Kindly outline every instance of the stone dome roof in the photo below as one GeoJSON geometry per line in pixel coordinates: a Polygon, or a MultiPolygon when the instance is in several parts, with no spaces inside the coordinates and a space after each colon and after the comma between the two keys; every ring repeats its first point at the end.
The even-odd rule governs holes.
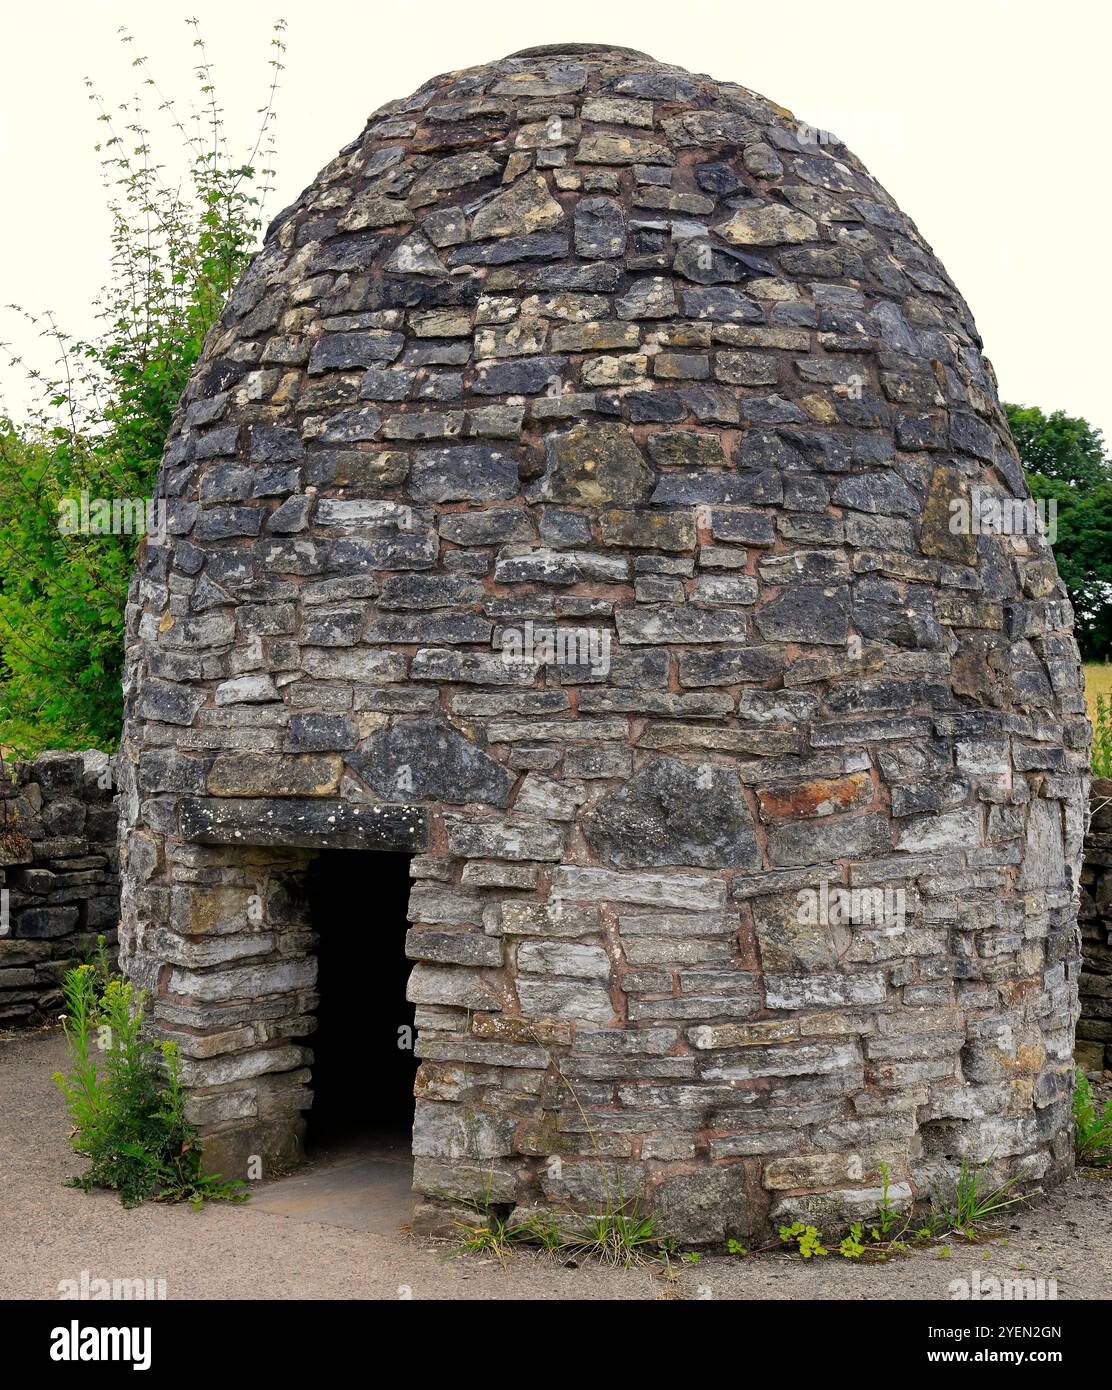
{"type": "Polygon", "coordinates": [[[153,989],[159,1025],[184,1037],[199,1120],[227,1164],[249,1144],[281,1150],[302,1107],[314,961],[287,884],[317,847],[372,844],[420,850],[410,911],[411,994],[425,1051],[415,1130],[416,1186],[438,1201],[465,1196],[489,1168],[504,1203],[589,1205],[598,1163],[579,1120],[679,1239],[722,1239],[791,1209],[865,1213],[885,1162],[899,1194],[921,1193],[963,1153],[996,1160],[1026,1178],[1054,1176],[1069,1164],[1070,1041],[1076,997],[1075,903],[1088,739],[1069,607],[1045,538],[1026,525],[1024,479],[970,311],[916,228],[843,145],[755,93],[615,47],[561,44],[445,75],[381,109],[274,225],[207,342],[175,423],[158,484],[170,504],[169,535],[148,545],[135,581],[128,631],[124,960],[153,989]],[[254,891],[267,914],[229,926],[227,912],[254,891]],[[858,899],[902,904],[876,921],[858,899]]]}

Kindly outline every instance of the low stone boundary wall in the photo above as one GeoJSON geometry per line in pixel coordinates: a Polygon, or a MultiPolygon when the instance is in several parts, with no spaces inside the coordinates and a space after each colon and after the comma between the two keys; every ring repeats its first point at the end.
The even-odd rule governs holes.
{"type": "Polygon", "coordinates": [[[1079,980],[1081,1015],[1077,1030],[1076,1058],[1079,1066],[1090,1072],[1112,1068],[1112,779],[1093,779],[1090,796],[1090,824],[1085,844],[1079,924],[1082,935],[1083,964],[1079,980]]]}
{"type": "Polygon", "coordinates": [[[28,762],[5,763],[0,778],[0,1029],[33,1026],[53,1019],[61,1010],[61,980],[66,969],[93,950],[98,933],[115,943],[119,902],[114,763],[106,754],[92,750],[85,752],[47,752],[28,762]]]}

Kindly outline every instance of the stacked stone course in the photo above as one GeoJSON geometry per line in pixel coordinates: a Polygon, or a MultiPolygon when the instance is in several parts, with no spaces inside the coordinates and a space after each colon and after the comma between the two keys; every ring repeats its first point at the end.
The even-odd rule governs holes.
{"type": "MultiPolygon", "coordinates": [[[[275,224],[216,327],[184,397],[159,476],[171,534],[147,544],[129,604],[123,786],[123,962],[152,993],[157,1024],[178,1039],[214,1168],[296,1152],[310,1092],[315,965],[304,873],[321,848],[376,847],[415,853],[407,938],[421,1054],[413,1148],[426,1228],[483,1193],[504,1206],[591,1208],[619,1188],[657,1209],[661,1231],[691,1243],[750,1236],[784,1214],[869,1215],[886,1165],[898,1200],[925,1192],[966,1157],[1045,1183],[1069,1171],[1070,1060],[1077,1003],[1077,874],[1084,828],[1088,735],[1069,605],[1043,537],[953,530],[951,504],[1027,494],[971,313],[915,228],[842,145],[813,142],[789,113],[750,92],[622,50],[563,47],[443,76],[382,109],[275,224]],[[606,659],[504,661],[523,633],[556,628],[606,635],[606,659]],[[901,893],[900,924],[808,914],[831,891],[901,893]]],[[[375,934],[402,927],[352,928],[353,967],[373,973],[375,934]]]]}
{"type": "Polygon", "coordinates": [[[1085,841],[1081,901],[1079,916],[1082,938],[1083,965],[1079,981],[1081,1015],[1077,1029],[1076,1059],[1080,1066],[1093,1073],[1112,1069],[1112,778],[1095,778],[1091,784],[1089,830],[1085,841]]]}
{"type": "Polygon", "coordinates": [[[113,763],[103,752],[45,752],[32,761],[5,763],[0,774],[0,890],[6,897],[0,923],[0,1029],[38,1025],[56,1020],[62,1005],[61,981],[66,969],[94,952],[98,934],[114,947],[119,913],[117,822],[113,763]]]}

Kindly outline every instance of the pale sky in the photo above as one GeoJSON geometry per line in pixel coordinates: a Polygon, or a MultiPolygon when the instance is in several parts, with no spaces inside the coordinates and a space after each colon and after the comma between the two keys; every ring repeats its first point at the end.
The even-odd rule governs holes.
{"type": "MultiPolygon", "coordinates": [[[[72,333],[91,331],[90,301],[103,281],[109,252],[103,194],[93,145],[100,132],[82,79],[89,75],[110,99],[129,96],[137,82],[115,30],[128,25],[164,89],[183,99],[192,89],[189,15],[200,19],[234,135],[246,151],[265,95],[271,22],[285,17],[289,50],[279,100],[277,183],[269,214],[291,202],[382,102],[407,95],[429,77],[543,43],[588,41],[620,45],[754,89],[845,141],[916,223],[970,303],[1005,398],[1082,415],[1112,435],[1107,326],[1112,317],[1107,252],[1112,213],[1108,174],[1112,100],[1108,68],[1112,7],[1100,0],[934,0],[928,5],[881,0],[578,0],[542,5],[502,0],[360,0],[193,0],[188,4],[104,0],[0,1],[0,50],[5,60],[0,95],[0,301],[53,310],[72,333]]],[[[20,376],[1,366],[0,398],[18,413],[26,395],[20,376]]],[[[35,351],[28,333],[4,312],[0,336],[35,351]]]]}

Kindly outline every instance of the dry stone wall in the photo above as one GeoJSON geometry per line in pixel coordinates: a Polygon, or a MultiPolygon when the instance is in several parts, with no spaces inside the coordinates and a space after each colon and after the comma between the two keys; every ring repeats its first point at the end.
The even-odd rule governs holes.
{"type": "Polygon", "coordinates": [[[1078,1025],[1076,1057],[1079,1065],[1092,1073],[1112,1069],[1112,779],[1098,778],[1092,782],[1090,805],[1090,823],[1085,843],[1081,906],[1079,915],[1082,937],[1083,964],[1079,982],[1081,1015],[1078,1025]]]}
{"type": "Polygon", "coordinates": [[[61,1009],[61,979],[66,969],[94,951],[98,934],[114,945],[119,913],[117,822],[113,762],[104,753],[46,752],[32,761],[3,764],[0,784],[0,1028],[31,1026],[55,1020],[61,1009]]]}
{"type": "MultiPolygon", "coordinates": [[[[1070,1168],[1070,1077],[1079,967],[1076,916],[1089,741],[1070,607],[1042,534],[969,522],[1028,497],[971,312],[918,232],[851,153],[756,94],[622,50],[563,47],[442,76],[382,109],[275,224],[213,333],[182,403],[160,473],[170,535],[148,541],[129,604],[123,780],[123,962],[153,992],[156,1022],[181,1042],[194,1109],[217,1168],[296,1152],[310,1095],[316,969],[304,874],[323,847],[377,847],[414,852],[408,941],[421,1056],[413,1144],[425,1220],[485,1192],[504,1206],[592,1207],[618,1186],[660,1210],[660,1229],[689,1242],[747,1236],[786,1212],[870,1214],[884,1164],[905,1203],[972,1157],[1031,1181],[1054,1181],[1070,1168]]],[[[367,932],[352,940],[353,968],[374,969],[367,932]]]]}

